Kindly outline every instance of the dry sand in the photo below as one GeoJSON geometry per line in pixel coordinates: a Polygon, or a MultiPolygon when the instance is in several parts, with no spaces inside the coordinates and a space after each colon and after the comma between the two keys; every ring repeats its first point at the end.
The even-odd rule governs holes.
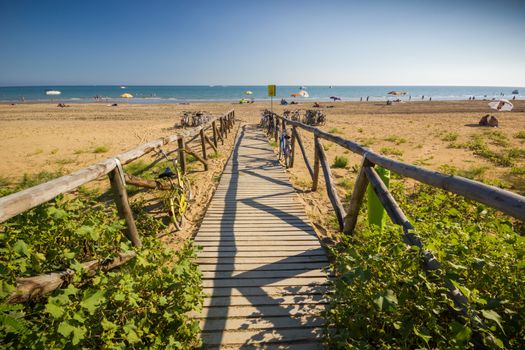
{"type": "MultiPolygon", "coordinates": [[[[499,166],[463,147],[450,149],[450,143],[464,144],[472,139],[473,135],[480,135],[492,151],[502,152],[512,148],[524,151],[525,140],[515,137],[519,131],[525,133],[525,101],[516,101],[514,110],[509,113],[498,113],[489,109],[486,101],[436,102],[405,103],[388,106],[382,102],[357,103],[353,102],[322,103],[322,111],[327,114],[328,121],[322,129],[364,144],[378,152],[389,153],[392,157],[433,169],[442,169],[442,165],[451,165],[484,181],[498,184],[520,193],[525,192],[525,177],[516,173],[525,166],[525,157],[515,158],[513,166],[499,166]],[[488,113],[497,115],[500,121],[500,128],[477,128],[478,119],[488,113]],[[504,135],[506,146],[497,145],[489,138],[495,134],[504,135]]],[[[0,164],[0,178],[15,182],[24,174],[34,174],[43,171],[55,171],[70,172],[99,160],[131,148],[143,142],[174,133],[173,126],[179,122],[182,110],[203,110],[218,115],[234,107],[237,118],[244,122],[259,123],[261,110],[268,107],[269,103],[258,103],[243,105],[228,103],[193,103],[189,105],[141,105],[125,104],[114,107],[103,104],[73,104],[69,107],[60,108],[53,104],[0,105],[0,155],[3,160],[0,164]]],[[[346,168],[332,170],[337,183],[347,178],[351,183],[355,177],[355,166],[360,165],[360,158],[337,146],[323,141],[330,163],[338,155],[346,156],[350,162],[346,168]]],[[[318,193],[303,195],[314,217],[322,216],[330,206],[322,189],[318,193]]],[[[206,175],[196,174],[194,180],[198,188],[205,189],[216,180],[222,164],[226,161],[227,151],[223,151],[223,156],[214,161],[213,171],[206,175]]],[[[299,154],[295,168],[288,174],[297,188],[307,188],[311,182],[299,154]]],[[[275,111],[311,108],[312,102],[291,106],[275,106],[275,111]]],[[[197,189],[202,192],[199,198],[199,213],[202,213],[211,191],[197,189]]],[[[302,132],[303,139],[313,162],[312,135],[302,132]]],[[[342,196],[348,189],[344,186],[338,186],[342,196]]],[[[232,138],[227,145],[231,146],[232,138]]]]}

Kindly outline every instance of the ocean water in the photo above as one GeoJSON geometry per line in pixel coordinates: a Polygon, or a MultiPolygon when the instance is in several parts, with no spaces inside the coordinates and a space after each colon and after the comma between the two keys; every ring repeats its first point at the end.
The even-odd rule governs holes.
{"type": "MultiPolygon", "coordinates": [[[[124,93],[132,94],[134,98],[125,100],[131,103],[169,103],[217,101],[237,101],[243,98],[252,98],[256,101],[269,100],[266,86],[143,86],[98,86],[41,86],[19,87],[0,87],[0,101],[7,102],[43,102],[47,101],[60,102],[91,102],[96,101],[95,96],[100,97],[99,101],[116,102],[123,101],[120,95],[124,93]],[[46,95],[46,90],[57,90],[62,93],[57,96],[46,95]],[[244,94],[251,90],[251,95],[244,94]]],[[[279,100],[283,98],[289,100],[328,101],[332,95],[338,97],[345,101],[355,101],[364,100],[368,97],[370,101],[383,101],[389,98],[399,98],[403,100],[419,100],[432,98],[432,100],[466,100],[473,95],[478,99],[508,98],[525,99],[525,87],[439,86],[304,86],[311,97],[305,98],[293,98],[289,95],[300,91],[301,86],[296,86],[277,86],[277,95],[274,99],[279,100]],[[392,90],[407,91],[406,96],[392,97],[386,94],[392,90]],[[512,91],[517,89],[520,93],[513,96],[512,91]]]]}

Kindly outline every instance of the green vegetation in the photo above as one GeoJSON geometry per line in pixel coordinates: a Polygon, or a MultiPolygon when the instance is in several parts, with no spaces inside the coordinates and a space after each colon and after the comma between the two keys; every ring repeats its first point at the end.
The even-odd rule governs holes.
{"type": "Polygon", "coordinates": [[[497,145],[495,146],[505,147],[509,145],[508,138],[499,130],[490,130],[492,131],[488,131],[483,134],[486,138],[490,140],[492,144],[497,145]]]}
{"type": "Polygon", "coordinates": [[[28,154],[28,156],[32,156],[40,154],[44,152],[43,149],[38,149],[33,152],[28,154]]]}
{"type": "Polygon", "coordinates": [[[525,139],[525,131],[520,131],[513,136],[516,138],[521,139],[525,139]]]}
{"type": "Polygon", "coordinates": [[[62,158],[64,159],[59,159],[55,160],[55,163],[59,165],[64,165],[71,164],[76,162],[76,160],[72,158],[62,158]]]}
{"type": "Polygon", "coordinates": [[[483,176],[490,167],[482,166],[472,167],[468,169],[459,169],[453,166],[447,165],[442,165],[439,170],[447,174],[456,175],[471,179],[482,180],[483,176]]]}
{"type": "Polygon", "coordinates": [[[368,147],[375,143],[376,141],[376,139],[374,138],[365,138],[360,140],[362,146],[364,147],[368,147]]]}
{"type": "Polygon", "coordinates": [[[395,143],[397,145],[399,145],[407,142],[408,141],[404,138],[400,137],[396,135],[392,135],[386,138],[385,137],[385,141],[387,141],[395,143]]]}
{"type": "Polygon", "coordinates": [[[100,146],[96,146],[98,147],[94,148],[93,153],[97,154],[104,153],[105,153],[109,151],[109,147],[104,145],[100,146]]]}
{"type": "Polygon", "coordinates": [[[324,150],[327,151],[334,145],[331,143],[325,143],[323,144],[322,145],[324,150]]]}
{"type": "Polygon", "coordinates": [[[334,127],[335,128],[331,128],[328,132],[332,134],[340,134],[342,133],[338,128],[334,127]]]}
{"type": "Polygon", "coordinates": [[[209,154],[208,157],[208,158],[212,159],[216,159],[221,157],[221,153],[219,152],[213,152],[209,154]]]}
{"type": "Polygon", "coordinates": [[[517,148],[505,148],[497,151],[490,149],[484,140],[484,137],[490,140],[493,145],[501,147],[505,147],[508,146],[508,138],[500,132],[493,132],[482,135],[478,134],[472,135],[470,140],[466,144],[452,143],[447,146],[450,148],[465,148],[472,151],[476,155],[481,157],[499,166],[508,167],[513,165],[518,158],[525,158],[525,150],[517,148]]]}
{"type": "Polygon", "coordinates": [[[326,314],[328,335],[325,339],[329,348],[362,349],[413,349],[417,348],[440,349],[458,349],[473,348],[476,342],[483,342],[490,348],[521,348],[525,334],[525,306],[523,299],[525,263],[525,238],[519,235],[519,226],[486,206],[468,201],[461,197],[422,185],[409,190],[394,182],[393,194],[416,228],[416,233],[421,236],[426,248],[432,251],[441,263],[442,275],[423,270],[417,249],[408,249],[401,239],[401,228],[388,224],[382,233],[361,223],[354,235],[340,235],[341,242],[333,252],[336,277],[333,283],[334,292],[330,308],[326,314]],[[455,307],[441,282],[445,279],[456,285],[468,299],[469,304],[487,327],[482,338],[476,338],[474,321],[454,312],[455,307]]]}
{"type": "Polygon", "coordinates": [[[184,246],[178,253],[170,250],[157,239],[157,235],[164,226],[156,219],[140,211],[141,205],[134,205],[135,216],[144,247],[136,250],[137,257],[119,268],[106,273],[98,272],[93,276],[87,276],[79,263],[95,259],[111,259],[116,253],[130,250],[131,246],[122,233],[123,223],[116,215],[116,209],[99,203],[88,197],[83,196],[71,199],[60,196],[53,200],[16,217],[3,224],[0,230],[0,269],[2,281],[0,292],[0,335],[4,346],[11,349],[108,348],[114,349],[135,348],[198,348],[198,324],[188,316],[188,312],[199,309],[202,303],[201,275],[194,262],[195,250],[191,245],[184,246]],[[67,287],[55,291],[48,296],[25,304],[8,305],[3,302],[14,290],[15,278],[68,269],[76,272],[67,287]]]}
{"type": "Polygon", "coordinates": [[[385,155],[389,155],[402,156],[403,154],[404,153],[400,150],[396,148],[392,147],[382,147],[379,151],[385,155]]]}
{"type": "Polygon", "coordinates": [[[356,130],[360,133],[363,133],[363,128],[359,128],[356,130]]]}
{"type": "Polygon", "coordinates": [[[509,173],[516,175],[525,175],[525,166],[520,166],[522,167],[512,167],[511,172],[509,173]]]}
{"type": "Polygon", "coordinates": [[[349,180],[350,179],[343,178],[339,183],[339,185],[345,189],[345,190],[349,190],[353,189],[354,184],[353,181],[349,180]]]}
{"type": "Polygon", "coordinates": [[[59,149],[58,148],[54,148],[56,149],[51,150],[50,154],[54,155],[54,154],[58,153],[59,149]]]}
{"type": "Polygon", "coordinates": [[[346,167],[348,164],[348,158],[344,156],[336,156],[334,160],[333,167],[336,168],[346,168],[346,167]]]}
{"type": "Polygon", "coordinates": [[[458,137],[459,136],[457,132],[449,132],[447,133],[441,137],[442,142],[443,141],[447,141],[451,142],[452,141],[456,141],[458,137]]]}

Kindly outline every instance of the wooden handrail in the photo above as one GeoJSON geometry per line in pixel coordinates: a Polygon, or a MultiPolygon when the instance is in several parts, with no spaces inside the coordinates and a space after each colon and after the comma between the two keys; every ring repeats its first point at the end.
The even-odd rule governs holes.
{"type": "Polygon", "coordinates": [[[318,137],[335,143],[340,146],[365,157],[369,161],[382,167],[390,170],[400,175],[411,178],[425,184],[448,191],[487,205],[520,220],[525,221],[525,197],[509,191],[458,176],[445,174],[392,159],[377,153],[355,142],[347,140],[316,128],[297,121],[293,121],[276,114],[274,116],[284,121],[288,124],[312,133],[318,137]]]}
{"type": "Polygon", "coordinates": [[[63,193],[68,192],[111,172],[117,167],[117,159],[122,165],[127,164],[167,144],[177,141],[182,138],[187,138],[199,135],[200,131],[207,129],[212,126],[216,120],[233,119],[234,110],[231,110],[221,116],[217,116],[212,118],[207,122],[197,127],[190,129],[181,131],[176,134],[146,143],[120,154],[89,166],[72,173],[33,187],[8,195],[0,198],[0,223],[5,221],[14,216],[48,201],[63,193]]]}

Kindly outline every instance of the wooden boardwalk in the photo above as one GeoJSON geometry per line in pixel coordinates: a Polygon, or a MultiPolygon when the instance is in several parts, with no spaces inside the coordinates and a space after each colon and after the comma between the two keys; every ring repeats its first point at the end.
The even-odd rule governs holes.
{"type": "Polygon", "coordinates": [[[308,349],[321,349],[321,328],[324,320],[318,315],[326,307],[327,257],[306,217],[303,205],[299,202],[293,189],[262,131],[252,126],[244,126],[241,130],[232,154],[195,240],[203,249],[197,258],[203,274],[204,291],[208,294],[203,312],[197,316],[203,329],[202,338],[206,349],[220,348],[308,349]]]}

